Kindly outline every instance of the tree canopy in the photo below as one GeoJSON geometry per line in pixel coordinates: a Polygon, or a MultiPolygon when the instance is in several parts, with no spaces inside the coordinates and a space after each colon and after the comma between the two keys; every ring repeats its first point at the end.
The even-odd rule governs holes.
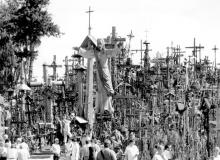
{"type": "Polygon", "coordinates": [[[0,6],[0,61],[4,63],[0,63],[0,78],[5,77],[7,81],[9,75],[15,75],[12,71],[16,72],[17,66],[19,65],[22,58],[25,58],[30,61],[33,61],[37,54],[36,48],[40,45],[42,37],[47,36],[59,36],[60,32],[59,27],[53,23],[51,15],[47,12],[47,7],[49,4],[49,0],[5,0],[0,6]]]}

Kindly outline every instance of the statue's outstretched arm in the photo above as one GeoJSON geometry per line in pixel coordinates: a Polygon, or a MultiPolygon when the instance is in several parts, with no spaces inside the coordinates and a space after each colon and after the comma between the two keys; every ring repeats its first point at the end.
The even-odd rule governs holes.
{"type": "Polygon", "coordinates": [[[94,58],[94,51],[92,50],[86,50],[82,48],[79,48],[79,54],[85,58],[94,58]]]}

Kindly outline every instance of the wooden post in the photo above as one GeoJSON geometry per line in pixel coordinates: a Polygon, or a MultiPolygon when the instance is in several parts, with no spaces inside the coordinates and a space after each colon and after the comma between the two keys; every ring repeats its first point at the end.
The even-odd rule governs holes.
{"type": "Polygon", "coordinates": [[[93,125],[93,118],[94,114],[93,103],[93,68],[94,60],[95,59],[89,58],[87,64],[87,68],[86,85],[86,102],[85,111],[86,115],[85,113],[86,118],[89,122],[90,127],[94,126],[93,125]]]}
{"type": "Polygon", "coordinates": [[[75,69],[77,72],[77,84],[78,88],[77,88],[79,96],[78,104],[79,104],[78,112],[80,116],[83,116],[83,108],[84,110],[83,105],[84,104],[83,97],[83,91],[84,93],[83,89],[84,91],[83,86],[83,71],[86,69],[84,68],[79,63],[76,69],[75,67],[75,69]]]}
{"type": "Polygon", "coordinates": [[[43,80],[46,86],[48,85],[48,79],[47,66],[46,64],[43,64],[43,80]]]}

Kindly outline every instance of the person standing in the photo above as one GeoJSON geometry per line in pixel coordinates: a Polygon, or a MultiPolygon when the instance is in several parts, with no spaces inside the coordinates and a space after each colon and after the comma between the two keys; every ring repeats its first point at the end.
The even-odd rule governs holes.
{"type": "Polygon", "coordinates": [[[125,151],[124,155],[125,153],[125,160],[137,160],[138,159],[139,151],[138,147],[135,145],[135,138],[133,135],[129,141],[129,145],[126,147],[125,151]]]}
{"type": "Polygon", "coordinates": [[[54,160],[59,160],[60,156],[61,150],[59,143],[59,139],[57,138],[55,138],[55,142],[52,146],[52,151],[54,155],[54,160]]]}
{"type": "Polygon", "coordinates": [[[71,160],[78,160],[79,158],[79,151],[80,147],[78,141],[77,143],[77,138],[75,137],[71,140],[73,141],[72,144],[73,144],[71,156],[71,160]]]}
{"type": "Polygon", "coordinates": [[[88,160],[89,158],[89,147],[91,146],[90,139],[91,138],[87,137],[86,136],[85,145],[84,144],[80,151],[80,159],[83,160],[88,160]]]}
{"type": "Polygon", "coordinates": [[[20,148],[18,150],[18,156],[17,160],[27,160],[31,157],[30,156],[29,152],[25,146],[20,145],[20,148]]]}
{"type": "Polygon", "coordinates": [[[22,138],[22,143],[21,144],[22,148],[27,150],[29,153],[29,147],[27,143],[26,144],[27,140],[28,139],[22,138]]]}
{"type": "Polygon", "coordinates": [[[65,145],[66,160],[71,160],[72,151],[73,149],[73,145],[72,141],[68,136],[68,140],[66,144],[65,145]]]}
{"type": "Polygon", "coordinates": [[[119,145],[115,147],[115,151],[117,160],[123,160],[123,156],[124,158],[123,153],[123,152],[120,145],[119,145]]]}
{"type": "Polygon", "coordinates": [[[163,151],[164,153],[164,146],[162,145],[158,145],[157,147],[157,151],[153,157],[153,160],[169,160],[164,156],[163,151]]]}
{"type": "Polygon", "coordinates": [[[12,144],[11,147],[12,148],[8,148],[7,153],[7,160],[17,160],[18,156],[18,151],[16,147],[16,144],[12,144]]]}
{"type": "Polygon", "coordinates": [[[16,144],[16,148],[19,149],[22,142],[22,138],[20,136],[18,139],[17,137],[16,144]]]}
{"type": "Polygon", "coordinates": [[[171,160],[173,156],[172,157],[171,146],[167,145],[166,144],[165,149],[163,153],[164,156],[169,160],[171,160]]]}
{"type": "Polygon", "coordinates": [[[96,160],[117,160],[116,155],[116,153],[112,150],[110,149],[111,143],[111,141],[107,139],[104,141],[104,149],[103,149],[98,152],[96,160]]]}
{"type": "Polygon", "coordinates": [[[220,160],[220,148],[219,147],[215,147],[214,152],[213,160],[220,160]]]}
{"type": "Polygon", "coordinates": [[[6,160],[7,158],[7,150],[5,146],[4,147],[4,142],[0,142],[0,160],[6,160]]]}

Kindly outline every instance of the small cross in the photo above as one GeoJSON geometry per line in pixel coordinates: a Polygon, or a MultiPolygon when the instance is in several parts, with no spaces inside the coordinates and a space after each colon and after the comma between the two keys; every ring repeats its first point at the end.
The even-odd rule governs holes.
{"type": "Polygon", "coordinates": [[[216,47],[216,44],[212,50],[214,50],[215,53],[218,49],[217,47],[216,47]]]}
{"type": "Polygon", "coordinates": [[[129,35],[127,35],[129,38],[130,41],[134,36],[132,32],[132,29],[131,32],[129,35]]]}
{"type": "Polygon", "coordinates": [[[85,12],[89,14],[89,26],[88,30],[89,32],[89,36],[91,33],[91,26],[90,21],[91,17],[90,19],[91,15],[91,13],[95,11],[92,11],[91,9],[89,5],[89,10],[85,12]]]}

